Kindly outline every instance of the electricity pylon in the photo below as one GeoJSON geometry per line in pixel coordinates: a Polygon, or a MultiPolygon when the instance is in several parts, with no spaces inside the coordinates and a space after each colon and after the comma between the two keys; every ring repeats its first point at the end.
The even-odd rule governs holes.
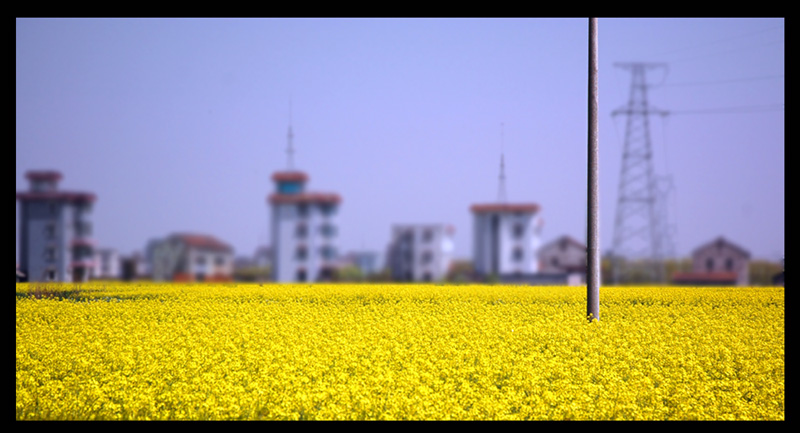
{"type": "Polygon", "coordinates": [[[664,256],[668,233],[667,234],[665,212],[653,167],[653,154],[651,142],[649,116],[655,114],[664,116],[669,113],[648,105],[646,71],[655,68],[666,68],[664,63],[618,63],[614,65],[631,71],[632,77],[628,105],[611,112],[613,116],[623,114],[627,116],[626,128],[618,195],[612,251],[612,272],[614,283],[622,283],[631,276],[626,273],[626,261],[631,260],[644,260],[647,265],[645,278],[653,282],[664,281],[664,256]]]}

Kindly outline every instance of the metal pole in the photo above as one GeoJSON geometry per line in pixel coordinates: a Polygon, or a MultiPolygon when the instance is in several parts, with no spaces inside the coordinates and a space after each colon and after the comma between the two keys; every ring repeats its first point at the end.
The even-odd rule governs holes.
{"type": "Polygon", "coordinates": [[[599,167],[598,128],[598,65],[597,50],[598,46],[597,39],[597,18],[589,18],[589,76],[588,89],[589,93],[588,118],[588,201],[587,272],[587,316],[590,321],[600,319],[599,308],[600,265],[599,246],[599,199],[598,176],[599,167]]]}

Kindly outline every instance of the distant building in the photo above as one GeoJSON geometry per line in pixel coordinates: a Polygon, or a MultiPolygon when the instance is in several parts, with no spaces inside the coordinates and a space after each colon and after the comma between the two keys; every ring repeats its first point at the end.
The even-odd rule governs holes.
{"type": "Polygon", "coordinates": [[[474,236],[473,247],[473,263],[475,271],[481,278],[496,278],[502,281],[519,281],[530,280],[539,270],[538,250],[541,242],[540,235],[543,222],[540,216],[540,206],[532,203],[493,203],[489,204],[476,204],[472,206],[474,236]]]}
{"type": "Polygon", "coordinates": [[[692,272],[676,273],[672,278],[673,284],[690,285],[732,285],[745,286],[749,284],[749,265],[750,253],[739,246],[719,236],[719,238],[702,245],[694,250],[692,254],[692,272]]]}
{"type": "Polygon", "coordinates": [[[380,260],[380,256],[378,252],[368,251],[356,251],[348,254],[349,260],[361,271],[364,276],[372,275],[380,272],[381,268],[380,260]]]}
{"type": "Polygon", "coordinates": [[[152,278],[157,281],[232,281],[234,255],[233,248],[229,245],[209,235],[195,234],[174,234],[155,244],[153,248],[152,278]]]}
{"type": "Polygon", "coordinates": [[[119,279],[121,276],[121,260],[117,250],[110,248],[94,249],[94,265],[92,274],[92,278],[97,279],[119,279]]]}
{"type": "Polygon", "coordinates": [[[342,281],[342,278],[347,278],[350,274],[349,269],[357,269],[362,278],[367,278],[373,275],[378,274],[381,270],[379,262],[380,258],[378,252],[366,251],[352,251],[345,254],[340,254],[334,265],[336,272],[336,281],[342,281]]]}
{"type": "Polygon", "coordinates": [[[272,260],[272,252],[270,246],[261,246],[255,249],[254,255],[246,256],[240,256],[234,259],[234,279],[238,281],[253,282],[260,281],[258,282],[269,281],[271,277],[270,273],[272,260]]]}
{"type": "Polygon", "coordinates": [[[393,281],[438,281],[446,278],[451,263],[454,246],[454,229],[451,225],[441,224],[420,224],[416,225],[395,225],[392,229],[392,237],[387,253],[386,264],[389,268],[393,281]]]}
{"type": "Polygon", "coordinates": [[[277,190],[267,198],[271,208],[272,256],[272,279],[277,282],[327,281],[333,279],[338,255],[338,237],[337,214],[341,199],[339,194],[308,192],[304,188],[309,176],[299,171],[283,171],[274,173],[272,177],[277,190]]]}
{"type": "MultiPolygon", "coordinates": [[[[137,271],[137,277],[144,277],[151,278],[152,274],[153,252],[155,248],[163,239],[154,238],[147,241],[145,246],[143,255],[136,257],[141,260],[135,264],[135,268],[137,271]]],[[[133,260],[133,257],[128,258],[133,260]]],[[[130,260],[128,265],[131,265],[130,260]]]]}
{"type": "Polygon", "coordinates": [[[64,191],[58,190],[58,183],[62,177],[61,173],[54,171],[29,171],[26,176],[30,183],[29,192],[16,192],[16,198],[21,204],[20,257],[20,267],[30,281],[47,281],[80,282],[87,281],[93,267],[94,243],[91,237],[92,228],[89,216],[96,197],[93,193],[64,191]]]}
{"type": "Polygon", "coordinates": [[[254,253],[252,260],[252,265],[260,268],[271,267],[272,263],[273,252],[271,246],[263,245],[258,247],[254,253]]]}
{"type": "MultiPolygon", "coordinates": [[[[129,255],[125,256],[120,256],[120,278],[124,281],[130,281],[144,279],[151,279],[151,268],[147,260],[147,253],[144,255],[137,251],[129,255]]],[[[156,243],[148,244],[148,247],[153,247],[157,244],[156,243]]]]}
{"type": "Polygon", "coordinates": [[[566,280],[569,285],[579,285],[585,283],[585,279],[587,267],[587,249],[585,245],[569,236],[563,235],[551,242],[544,244],[539,250],[538,256],[539,260],[539,272],[543,274],[563,274],[566,280]]]}
{"type": "Polygon", "coordinates": [[[252,257],[246,256],[239,256],[234,258],[234,269],[237,270],[249,269],[254,267],[254,262],[252,257]]]}

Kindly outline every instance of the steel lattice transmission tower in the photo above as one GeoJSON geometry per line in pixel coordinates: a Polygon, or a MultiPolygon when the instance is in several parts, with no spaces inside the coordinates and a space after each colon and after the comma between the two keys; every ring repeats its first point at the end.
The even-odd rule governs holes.
{"type": "Polygon", "coordinates": [[[654,282],[662,281],[664,277],[663,263],[668,245],[665,212],[653,167],[653,154],[650,135],[650,116],[655,114],[664,116],[668,112],[649,106],[647,96],[646,71],[657,68],[667,68],[664,63],[618,63],[614,66],[629,70],[632,74],[629,100],[627,105],[614,111],[613,116],[623,114],[627,116],[625,137],[618,193],[612,251],[612,275],[615,283],[626,282],[629,276],[627,265],[630,261],[639,260],[646,264],[644,278],[654,282]]]}

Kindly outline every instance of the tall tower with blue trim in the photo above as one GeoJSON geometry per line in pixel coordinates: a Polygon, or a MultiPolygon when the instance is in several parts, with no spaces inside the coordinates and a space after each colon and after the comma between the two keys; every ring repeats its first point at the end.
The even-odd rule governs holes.
{"type": "Polygon", "coordinates": [[[335,193],[310,192],[306,190],[307,174],[294,168],[293,159],[293,133],[290,121],[287,146],[288,164],[287,170],[275,172],[271,177],[276,189],[267,198],[271,212],[271,235],[273,248],[272,279],[277,282],[305,282],[330,280],[334,276],[336,261],[338,257],[338,231],[337,216],[341,197],[335,193]]]}

